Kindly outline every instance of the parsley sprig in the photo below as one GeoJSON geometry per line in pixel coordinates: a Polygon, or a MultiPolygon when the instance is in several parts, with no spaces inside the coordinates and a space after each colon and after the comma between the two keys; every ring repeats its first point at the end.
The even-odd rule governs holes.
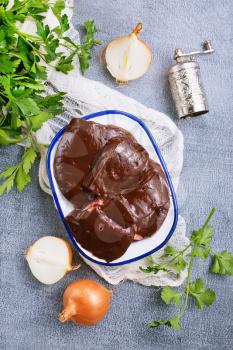
{"type": "Polygon", "coordinates": [[[206,289],[203,279],[199,278],[191,282],[191,275],[194,259],[199,258],[205,261],[209,255],[212,257],[212,264],[210,268],[210,271],[217,274],[233,276],[233,256],[230,252],[226,251],[219,253],[212,250],[210,246],[213,236],[213,230],[209,223],[215,211],[214,207],[205,222],[201,228],[192,232],[190,244],[180,251],[176,251],[172,246],[167,246],[162,257],[166,261],[162,264],[157,263],[153,257],[150,257],[150,265],[145,268],[140,268],[140,270],[146,273],[153,273],[157,274],[160,271],[165,271],[169,273],[179,273],[185,269],[188,265],[188,274],[186,284],[183,290],[175,290],[174,288],[167,286],[162,288],[161,295],[162,300],[167,304],[173,303],[178,308],[181,304],[182,300],[184,300],[183,305],[178,313],[169,319],[163,319],[148,323],[148,326],[154,328],[164,325],[179,330],[181,329],[180,321],[189,306],[190,298],[194,299],[194,303],[196,307],[201,309],[212,304],[216,300],[215,292],[209,288],[206,289]],[[188,256],[184,254],[189,251],[188,256]]]}
{"type": "Polygon", "coordinates": [[[48,0],[14,0],[13,5],[9,8],[9,0],[3,0],[0,4],[0,146],[5,146],[10,144],[21,143],[25,145],[25,150],[19,163],[5,169],[0,175],[0,180],[4,180],[0,186],[0,195],[11,190],[14,184],[21,192],[30,181],[29,168],[25,168],[25,162],[32,166],[36,158],[36,153],[40,150],[33,133],[41,128],[42,124],[49,119],[62,112],[64,93],[60,92],[46,97],[42,97],[44,90],[43,84],[47,77],[47,69],[48,65],[65,74],[72,70],[75,56],[79,61],[82,74],[88,69],[91,56],[91,49],[100,43],[95,37],[96,29],[94,22],[89,20],[84,23],[86,34],[81,44],[74,43],[68,36],[69,24],[67,15],[63,13],[65,6],[65,0],[52,1],[48,0]],[[23,32],[18,27],[19,22],[23,23],[29,17],[34,19],[36,27],[36,34],[34,35],[23,32]],[[51,29],[48,25],[43,23],[46,13],[51,8],[58,21],[59,25],[55,28],[51,29]]]}

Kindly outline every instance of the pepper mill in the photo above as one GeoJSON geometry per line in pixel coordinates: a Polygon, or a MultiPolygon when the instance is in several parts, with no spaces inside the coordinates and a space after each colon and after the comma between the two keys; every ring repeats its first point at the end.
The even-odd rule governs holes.
{"type": "Polygon", "coordinates": [[[209,111],[207,99],[202,82],[200,72],[200,67],[198,62],[194,61],[193,57],[196,56],[209,54],[215,52],[209,40],[205,40],[203,44],[203,51],[196,51],[188,53],[183,53],[181,49],[176,49],[174,52],[173,59],[176,60],[176,64],[173,65],[168,69],[167,73],[170,84],[173,99],[175,103],[177,113],[179,118],[194,117],[206,113],[209,111]]]}

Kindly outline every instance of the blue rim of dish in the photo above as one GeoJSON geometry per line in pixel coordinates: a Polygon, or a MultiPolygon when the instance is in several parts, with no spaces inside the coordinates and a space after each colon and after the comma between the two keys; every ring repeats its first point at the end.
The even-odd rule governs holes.
{"type": "Polygon", "coordinates": [[[87,255],[82,249],[75,239],[71,231],[67,225],[64,220],[65,219],[55,190],[50,166],[51,162],[51,153],[54,146],[57,142],[64,132],[65,127],[58,132],[53,139],[48,150],[47,159],[47,168],[48,176],[50,183],[54,199],[59,213],[65,227],[75,247],[78,249],[79,253],[89,260],[93,262],[101,265],[110,266],[115,266],[124,265],[136,261],[154,253],[162,248],[169,241],[175,230],[177,224],[178,218],[178,208],[175,191],[168,171],[165,162],[155,141],[152,135],[146,125],[139,119],[133,115],[129,113],[121,111],[115,110],[106,110],[84,116],[82,119],[87,120],[93,119],[100,116],[111,114],[117,114],[122,115],[135,121],[143,128],[150,140],[159,159],[169,185],[170,190],[173,204],[174,208],[174,218],[172,226],[169,232],[164,241],[153,249],[146,253],[131,259],[123,261],[117,263],[111,262],[104,262],[96,260],[87,255]]]}

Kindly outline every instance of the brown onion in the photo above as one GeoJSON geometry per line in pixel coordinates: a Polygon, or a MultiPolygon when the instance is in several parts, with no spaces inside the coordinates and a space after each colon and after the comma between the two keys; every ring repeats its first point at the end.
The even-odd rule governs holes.
{"type": "Polygon", "coordinates": [[[108,311],[110,304],[110,298],[112,295],[112,291],[108,290],[98,283],[92,280],[84,279],[86,280],[77,280],[68,285],[64,293],[63,297],[63,301],[64,309],[59,315],[59,320],[64,323],[65,322],[71,320],[78,324],[87,326],[94,325],[101,321],[104,317],[108,311]]]}

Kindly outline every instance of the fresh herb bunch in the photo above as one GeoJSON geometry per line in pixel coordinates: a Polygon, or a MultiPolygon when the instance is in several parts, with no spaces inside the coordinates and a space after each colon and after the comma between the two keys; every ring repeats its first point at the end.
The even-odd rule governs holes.
{"type": "Polygon", "coordinates": [[[41,146],[37,143],[33,133],[41,128],[42,124],[49,119],[62,112],[63,108],[63,99],[64,93],[60,92],[46,97],[40,96],[44,92],[43,83],[47,77],[46,67],[43,62],[66,74],[73,69],[73,61],[76,55],[79,61],[82,74],[88,69],[92,47],[101,43],[95,37],[96,28],[93,21],[86,21],[84,25],[86,34],[81,44],[75,44],[66,34],[69,27],[67,14],[61,14],[65,8],[65,0],[58,0],[54,2],[47,0],[14,0],[13,6],[9,7],[9,0],[1,0],[0,5],[0,146],[21,143],[25,145],[25,150],[19,163],[5,169],[0,175],[0,180],[5,180],[0,186],[0,195],[11,190],[15,184],[20,192],[30,181],[29,172],[36,158],[41,146]],[[17,24],[22,23],[29,17],[33,18],[36,24],[37,32],[35,36],[19,30],[17,24]],[[51,8],[59,23],[56,28],[50,29],[48,25],[43,24],[44,15],[51,8]],[[61,52],[63,46],[68,54],[61,52]]]}
{"type": "Polygon", "coordinates": [[[166,247],[162,256],[165,260],[164,264],[157,264],[154,258],[150,257],[150,261],[152,264],[146,268],[139,268],[146,273],[157,273],[160,271],[164,271],[172,273],[178,273],[183,270],[188,266],[188,276],[184,289],[176,291],[172,288],[167,286],[162,288],[161,295],[162,300],[167,304],[169,304],[173,302],[176,307],[180,307],[182,299],[184,299],[183,305],[179,310],[178,314],[169,319],[164,319],[148,323],[148,327],[158,327],[162,325],[172,327],[177,330],[180,330],[180,320],[189,306],[190,297],[194,299],[195,305],[196,307],[201,309],[212,304],[216,299],[215,293],[211,288],[206,289],[203,279],[199,278],[192,282],[191,281],[191,275],[194,258],[200,258],[205,261],[210,254],[213,260],[210,269],[211,272],[222,275],[228,275],[233,276],[233,256],[230,252],[226,251],[219,253],[212,250],[210,246],[213,236],[213,230],[209,224],[211,218],[216,210],[213,207],[207,219],[201,228],[192,232],[190,244],[181,251],[177,251],[171,246],[166,247]],[[184,255],[186,251],[190,251],[188,255],[189,261],[187,262],[184,255]]]}

